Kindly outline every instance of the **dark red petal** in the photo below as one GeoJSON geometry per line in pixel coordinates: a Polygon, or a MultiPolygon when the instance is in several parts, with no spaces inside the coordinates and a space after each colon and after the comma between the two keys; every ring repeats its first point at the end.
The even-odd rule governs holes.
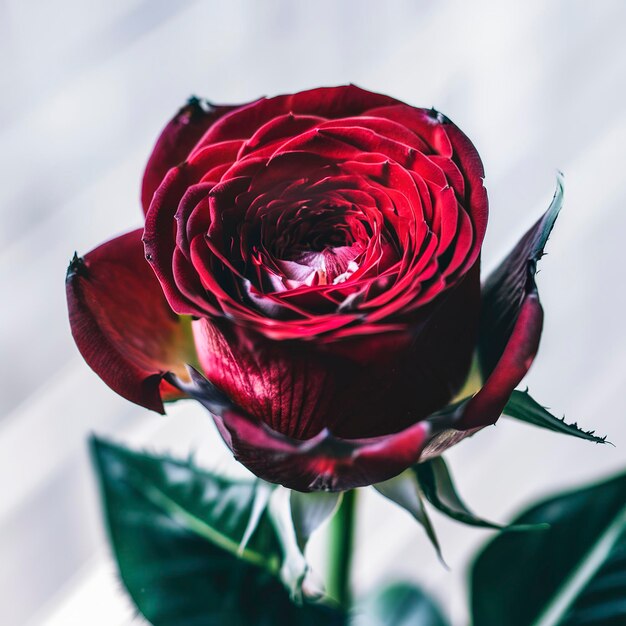
{"type": "Polygon", "coordinates": [[[471,429],[495,423],[501,414],[512,392],[525,376],[533,361],[538,349],[543,320],[543,312],[536,292],[532,292],[525,297],[512,333],[500,359],[479,392],[464,405],[454,427],[461,429],[471,429]]]}
{"type": "Polygon", "coordinates": [[[219,325],[206,319],[201,319],[193,322],[193,329],[197,344],[200,362],[207,377],[247,414],[265,422],[274,429],[287,435],[302,439],[308,438],[320,431],[323,427],[332,425],[332,420],[336,418],[339,407],[333,406],[340,380],[341,367],[345,360],[324,358],[307,342],[284,342],[267,340],[243,329],[219,325]]]}
{"type": "Polygon", "coordinates": [[[373,117],[366,115],[347,117],[327,121],[320,125],[321,128],[345,127],[358,128],[367,128],[382,136],[386,136],[392,139],[415,149],[423,153],[428,151],[429,147],[418,135],[401,124],[390,119],[373,117]]]}
{"type": "Polygon", "coordinates": [[[344,86],[317,88],[300,92],[289,97],[289,105],[295,113],[315,114],[329,118],[346,117],[360,115],[372,108],[396,104],[400,101],[392,97],[366,90],[350,83],[344,86]]]}
{"type": "Polygon", "coordinates": [[[527,232],[508,256],[486,280],[482,290],[482,307],[479,340],[479,353],[481,369],[485,378],[490,374],[500,359],[512,333],[519,313],[527,295],[538,291],[534,279],[537,261],[542,257],[544,248],[561,207],[563,194],[563,180],[559,175],[557,190],[550,206],[546,212],[527,232]]]}
{"type": "Polygon", "coordinates": [[[183,106],[163,130],[154,147],[145,170],[142,183],[141,198],[144,214],[148,211],[153,195],[165,176],[168,170],[184,161],[194,146],[206,131],[221,117],[239,107],[239,105],[233,105],[215,106],[205,101],[192,97],[187,104],[183,106]]]}
{"type": "Polygon", "coordinates": [[[280,115],[273,118],[258,128],[251,138],[244,143],[237,157],[239,161],[244,156],[252,152],[256,152],[261,148],[274,145],[279,141],[299,134],[324,121],[324,118],[317,116],[296,116],[291,112],[284,115],[280,115]]]}
{"type": "Polygon", "coordinates": [[[362,89],[353,85],[319,88],[288,95],[280,95],[269,99],[265,98],[256,101],[225,117],[205,134],[200,143],[204,145],[225,140],[250,138],[263,125],[277,117],[291,113],[298,115],[313,115],[328,118],[348,117],[362,114],[371,108],[386,106],[399,103],[394,98],[362,89]]]}
{"type": "Polygon", "coordinates": [[[557,190],[549,209],[524,236],[512,252],[488,279],[483,289],[482,298],[481,323],[478,348],[482,372],[486,381],[480,391],[457,410],[454,427],[458,429],[473,429],[495,423],[499,417],[512,392],[529,370],[539,346],[543,320],[543,313],[534,276],[537,262],[543,254],[543,250],[561,207],[563,191],[562,179],[559,175],[557,190]]]}
{"type": "Polygon", "coordinates": [[[221,433],[237,460],[262,479],[301,491],[342,491],[384,481],[398,474],[417,461],[424,445],[433,429],[429,422],[420,422],[398,433],[386,436],[366,439],[343,439],[335,437],[326,429],[308,440],[293,439],[280,434],[263,423],[248,416],[236,407],[208,381],[195,371],[190,370],[192,382],[188,384],[170,375],[168,380],[185,392],[199,401],[211,412],[221,433]]]}
{"type": "Polygon", "coordinates": [[[484,169],[480,157],[473,144],[465,134],[447,118],[442,116],[443,120],[442,124],[452,145],[454,153],[453,160],[462,174],[465,182],[465,196],[462,204],[472,220],[474,235],[474,242],[471,254],[468,258],[466,267],[471,266],[480,253],[487,226],[488,216],[488,202],[487,193],[483,183],[484,177],[484,169]]]}
{"type": "Polygon", "coordinates": [[[442,126],[444,118],[433,109],[426,109],[414,107],[403,103],[392,104],[369,110],[368,115],[389,119],[401,124],[412,131],[430,147],[430,152],[446,157],[452,157],[452,146],[442,126]]]}
{"type": "Polygon", "coordinates": [[[474,243],[465,268],[470,267],[476,260],[480,252],[486,229],[488,213],[488,203],[486,191],[483,185],[484,169],[477,151],[467,136],[450,120],[434,109],[428,110],[401,105],[371,110],[369,114],[391,119],[403,124],[429,144],[437,154],[432,160],[445,171],[456,193],[463,191],[462,203],[471,218],[474,234],[474,243]],[[464,185],[459,185],[458,174],[454,168],[445,165],[445,161],[440,156],[450,157],[462,176],[464,185]]]}
{"type": "Polygon", "coordinates": [[[142,231],[138,229],[105,243],[82,258],[75,257],[68,270],[66,288],[71,330],[81,354],[93,370],[114,390],[126,399],[163,414],[163,399],[173,399],[178,392],[161,379],[168,370],[184,374],[184,364],[196,359],[189,325],[171,311],[157,280],[144,257],[141,239],[142,231]]]}
{"type": "Polygon", "coordinates": [[[180,200],[185,192],[195,181],[189,177],[189,168],[185,163],[175,168],[170,169],[163,182],[156,191],[149,211],[146,218],[143,236],[145,251],[145,257],[149,262],[172,309],[178,314],[203,316],[207,309],[198,305],[197,300],[192,300],[183,295],[177,285],[172,264],[176,248],[177,226],[175,219],[180,200]]]}

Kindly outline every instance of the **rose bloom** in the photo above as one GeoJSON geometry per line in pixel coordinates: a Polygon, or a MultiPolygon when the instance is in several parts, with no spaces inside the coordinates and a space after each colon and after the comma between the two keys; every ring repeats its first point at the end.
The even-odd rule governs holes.
{"type": "Polygon", "coordinates": [[[434,110],[415,108],[390,97],[348,86],[316,89],[235,106],[214,106],[193,97],[164,129],[147,164],[142,189],[145,226],[107,242],[81,258],[75,257],[68,270],[67,293],[72,334],[85,360],[110,387],[129,400],[162,414],[164,401],[193,396],[209,409],[223,438],[240,462],[261,478],[300,490],[343,490],[386,480],[498,419],[512,391],[526,373],[538,348],[542,317],[533,271],[555,217],[549,210],[481,288],[479,259],[489,213],[481,160],[470,140],[446,117],[434,110]]]}

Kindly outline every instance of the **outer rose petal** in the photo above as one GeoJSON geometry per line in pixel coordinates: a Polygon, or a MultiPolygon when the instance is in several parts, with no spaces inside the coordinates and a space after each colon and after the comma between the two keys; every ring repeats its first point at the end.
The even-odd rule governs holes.
{"type": "Polygon", "coordinates": [[[426,460],[440,455],[447,449],[486,426],[493,424],[498,420],[512,392],[526,374],[537,352],[543,320],[543,312],[536,292],[528,295],[525,299],[512,334],[499,362],[483,386],[473,397],[456,405],[439,417],[433,417],[444,427],[427,443],[420,460],[426,460]]]}
{"type": "Polygon", "coordinates": [[[471,214],[474,233],[474,241],[479,241],[480,245],[474,247],[472,253],[466,261],[465,267],[471,265],[479,254],[486,231],[488,214],[488,201],[486,189],[483,184],[484,174],[483,166],[477,151],[467,136],[446,117],[445,128],[455,153],[455,161],[464,177],[465,189],[465,207],[471,207],[471,214]]]}
{"type": "Polygon", "coordinates": [[[543,312],[536,290],[525,297],[512,334],[498,363],[480,391],[467,402],[457,426],[463,429],[469,429],[495,423],[501,414],[512,392],[521,381],[529,369],[538,350],[543,321],[543,312]]]}
{"type": "Polygon", "coordinates": [[[261,99],[240,107],[239,111],[224,118],[202,138],[201,145],[209,145],[216,142],[234,139],[250,138],[262,126],[276,117],[291,113],[298,115],[312,115],[330,118],[348,117],[361,114],[371,108],[400,103],[395,98],[371,92],[353,85],[342,86],[317,88],[293,94],[287,94],[274,97],[261,99]]]}
{"type": "Polygon", "coordinates": [[[148,211],[153,195],[169,169],[184,161],[192,149],[205,132],[222,116],[243,105],[220,105],[216,106],[193,96],[178,112],[163,130],[157,141],[146,166],[142,183],[141,198],[144,214],[148,211]]]}
{"type": "Polygon", "coordinates": [[[332,436],[328,430],[324,430],[314,437],[306,440],[293,439],[280,434],[263,423],[248,416],[235,406],[215,387],[197,372],[190,368],[192,383],[185,383],[175,376],[168,375],[167,380],[187,394],[201,402],[211,413],[221,434],[237,460],[262,479],[301,491],[342,491],[383,481],[395,476],[417,461],[425,443],[433,431],[433,425],[427,421],[420,422],[398,433],[390,435],[365,439],[343,439],[332,436]]]}
{"type": "Polygon", "coordinates": [[[143,257],[142,230],[138,229],[103,244],[82,258],[75,257],[69,266],[66,281],[66,290],[72,334],[83,357],[94,371],[115,391],[127,399],[147,408],[164,413],[162,400],[180,397],[180,392],[162,379],[167,370],[185,374],[184,363],[197,359],[188,323],[172,312],[150,267],[143,257]]]}
{"type": "Polygon", "coordinates": [[[455,430],[441,434],[430,443],[422,458],[436,456],[465,437],[485,426],[495,423],[501,414],[512,392],[529,370],[538,349],[543,321],[543,312],[539,299],[535,277],[537,261],[541,258],[546,243],[562,205],[563,187],[562,175],[559,174],[556,193],[548,210],[522,238],[515,248],[487,280],[484,286],[478,351],[485,383],[473,397],[461,403],[445,418],[455,430]]]}

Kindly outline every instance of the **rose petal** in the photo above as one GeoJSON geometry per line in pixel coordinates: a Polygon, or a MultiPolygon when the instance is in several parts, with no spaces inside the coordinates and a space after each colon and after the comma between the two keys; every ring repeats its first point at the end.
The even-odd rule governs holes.
{"type": "Polygon", "coordinates": [[[191,98],[186,105],[182,107],[174,117],[166,126],[159,137],[147,163],[142,182],[141,199],[144,213],[147,213],[150,204],[154,193],[162,181],[169,169],[184,161],[194,146],[206,131],[221,117],[239,107],[239,105],[216,106],[197,98],[191,98]]]}
{"type": "Polygon", "coordinates": [[[392,139],[422,152],[429,151],[429,146],[416,134],[398,122],[388,119],[364,115],[352,117],[335,119],[327,121],[320,125],[322,128],[343,127],[355,127],[368,128],[380,135],[386,136],[392,139]]]}
{"type": "Polygon", "coordinates": [[[170,385],[160,381],[167,370],[184,374],[184,363],[196,360],[192,336],[188,324],[171,311],[157,280],[145,259],[139,229],[107,242],[81,258],[75,257],[68,270],[66,288],[71,330],[81,354],[93,370],[114,390],[126,399],[163,414],[163,399],[170,399],[176,395],[170,385]]]}
{"type": "Polygon", "coordinates": [[[369,109],[399,103],[394,98],[362,89],[353,85],[325,88],[317,88],[293,94],[261,99],[244,106],[230,114],[223,117],[215,126],[211,127],[198,144],[207,145],[218,141],[250,138],[260,127],[278,116],[293,113],[297,115],[313,115],[328,118],[345,117],[362,114],[369,109]]]}
{"type": "Polygon", "coordinates": [[[184,392],[202,403],[213,415],[219,430],[236,458],[256,475],[263,479],[300,491],[342,491],[383,481],[393,477],[417,461],[425,443],[433,431],[430,422],[420,422],[398,433],[386,436],[361,439],[345,439],[334,437],[326,428],[315,436],[305,440],[294,439],[280,434],[262,422],[247,415],[230,402],[219,390],[190,367],[191,383],[185,383],[175,376],[168,376],[168,380],[184,392]]]}
{"type": "Polygon", "coordinates": [[[316,433],[325,425],[330,425],[338,407],[332,406],[340,382],[341,358],[334,362],[316,354],[314,348],[306,343],[289,343],[269,341],[238,328],[231,329],[204,319],[193,322],[193,329],[199,353],[200,362],[206,376],[247,414],[264,422],[274,429],[286,435],[302,439],[309,437],[316,433]]]}
{"type": "Polygon", "coordinates": [[[527,232],[508,256],[487,279],[483,287],[481,322],[479,341],[479,353],[481,369],[485,378],[491,373],[500,359],[512,333],[521,309],[528,294],[537,293],[537,288],[535,280],[536,264],[543,255],[543,250],[561,207],[563,196],[563,175],[559,175],[555,194],[550,206],[546,212],[527,232]]]}
{"type": "Polygon", "coordinates": [[[242,146],[237,158],[240,159],[250,152],[255,152],[258,154],[259,149],[268,146],[274,146],[277,142],[301,133],[324,121],[324,118],[317,116],[308,116],[304,115],[296,116],[291,112],[284,115],[279,115],[273,118],[259,128],[242,146]]]}
{"type": "Polygon", "coordinates": [[[533,361],[538,349],[543,320],[543,312],[536,291],[525,297],[512,333],[501,357],[479,392],[469,400],[460,413],[455,427],[461,429],[470,429],[495,423],[501,414],[512,392],[525,376],[533,361]]]}
{"type": "Polygon", "coordinates": [[[443,117],[439,118],[436,110],[419,108],[402,103],[397,103],[390,106],[385,106],[369,110],[368,115],[389,119],[401,124],[411,130],[427,144],[433,153],[449,158],[452,154],[452,147],[449,139],[442,125],[443,117]]]}
{"type": "Polygon", "coordinates": [[[172,309],[179,314],[201,316],[206,314],[207,310],[197,304],[197,300],[192,301],[183,295],[177,286],[173,269],[173,258],[176,249],[177,227],[175,217],[180,200],[187,189],[196,182],[189,175],[189,169],[185,163],[169,170],[162,183],[156,191],[149,211],[146,217],[143,239],[145,251],[145,258],[150,264],[172,309]]]}
{"type": "Polygon", "coordinates": [[[471,219],[474,233],[474,242],[471,254],[467,258],[467,267],[471,266],[480,253],[487,226],[488,212],[488,202],[487,193],[483,183],[484,177],[484,170],[481,160],[475,147],[466,135],[455,125],[443,115],[443,125],[453,148],[453,160],[464,177],[465,183],[465,194],[462,204],[471,219]]]}
{"type": "Polygon", "coordinates": [[[562,175],[558,176],[556,193],[548,210],[523,237],[513,251],[486,281],[482,295],[481,321],[478,348],[482,372],[486,381],[477,394],[463,404],[456,410],[454,427],[458,429],[473,429],[495,423],[499,417],[512,392],[529,370],[538,349],[543,321],[543,313],[535,280],[536,267],[562,205],[563,189],[562,175]]]}

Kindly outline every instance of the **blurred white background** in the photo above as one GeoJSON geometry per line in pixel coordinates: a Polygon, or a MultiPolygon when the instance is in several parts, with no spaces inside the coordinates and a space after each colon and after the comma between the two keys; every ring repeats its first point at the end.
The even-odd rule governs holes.
{"type": "MultiPolygon", "coordinates": [[[[84,364],[71,340],[65,310],[64,273],[74,249],[81,255],[105,239],[141,224],[138,190],[144,163],[161,128],[191,93],[225,104],[317,86],[352,82],[421,106],[435,106],[453,119],[473,140],[485,163],[491,213],[483,266],[491,269],[550,202],[557,167],[566,173],[566,200],[538,278],[546,314],[543,344],[527,382],[533,395],[556,412],[607,435],[618,447],[599,446],[504,420],[454,449],[448,456],[464,498],[482,515],[503,521],[532,498],[626,468],[626,424],[623,395],[626,378],[625,277],[626,167],[626,4],[621,0],[529,0],[521,2],[394,0],[265,0],[184,1],[152,0],[0,0],[0,294],[0,623],[9,626],[124,626],[140,622],[125,597],[108,552],[85,437],[93,431],[141,446],[182,452],[194,446],[210,466],[227,467],[229,460],[204,411],[189,402],[172,408],[167,418],[149,414],[116,396],[84,364]]],[[[490,533],[459,526],[434,514],[451,572],[441,568],[420,529],[401,511],[374,494],[365,495],[354,581],[361,593],[388,577],[416,580],[437,595],[446,613],[460,626],[466,623],[466,568],[471,556],[490,533]]]]}

